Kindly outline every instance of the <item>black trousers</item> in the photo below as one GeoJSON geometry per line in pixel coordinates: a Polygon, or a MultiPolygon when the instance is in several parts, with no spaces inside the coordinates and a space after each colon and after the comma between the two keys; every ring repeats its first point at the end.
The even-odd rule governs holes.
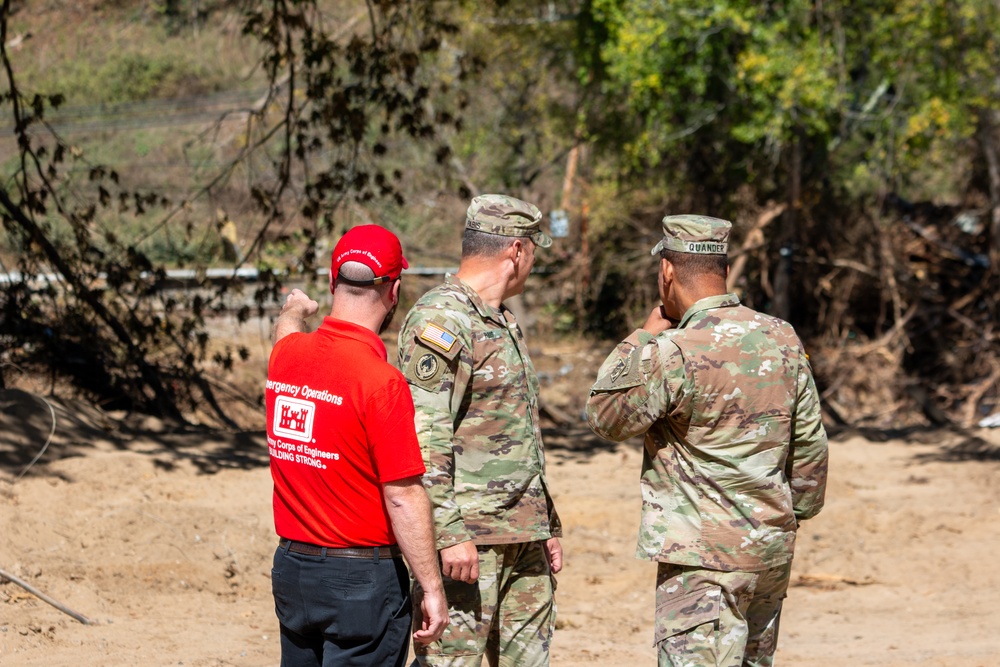
{"type": "Polygon", "coordinates": [[[362,559],[305,555],[287,551],[287,547],[279,547],[275,552],[272,573],[272,588],[276,612],[280,625],[282,667],[401,667],[406,663],[411,622],[411,603],[408,572],[402,558],[362,559]]]}

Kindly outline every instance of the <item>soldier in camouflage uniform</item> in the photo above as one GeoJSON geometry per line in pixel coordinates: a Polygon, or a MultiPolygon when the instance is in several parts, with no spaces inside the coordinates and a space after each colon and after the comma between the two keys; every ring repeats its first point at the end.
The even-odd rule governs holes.
{"type": "Polygon", "coordinates": [[[491,665],[527,667],[547,665],[555,615],[553,575],[561,569],[560,525],[547,487],[539,419],[538,384],[522,332],[503,300],[521,293],[534,261],[535,246],[550,247],[551,239],[540,230],[540,212],[535,206],[508,196],[486,195],[474,198],[467,213],[459,272],[420,298],[408,314],[399,334],[399,365],[409,382],[416,409],[416,428],[427,470],[423,479],[433,506],[437,538],[450,614],[450,626],[440,641],[415,648],[419,665],[479,666],[485,654],[491,665]]]}
{"type": "Polygon", "coordinates": [[[819,400],[806,353],[790,324],[740,305],[737,295],[725,292],[729,222],[704,216],[682,215],[663,218],[663,238],[651,251],[660,256],[658,283],[662,305],[653,310],[644,325],[621,342],[603,364],[587,404],[588,421],[595,432],[616,442],[644,433],[644,458],[641,477],[642,511],[637,558],[658,561],[655,631],[660,666],[764,667],[772,665],[782,601],[787,592],[797,524],[817,514],[823,506],[827,471],[827,438],[821,420],[819,400]]]}

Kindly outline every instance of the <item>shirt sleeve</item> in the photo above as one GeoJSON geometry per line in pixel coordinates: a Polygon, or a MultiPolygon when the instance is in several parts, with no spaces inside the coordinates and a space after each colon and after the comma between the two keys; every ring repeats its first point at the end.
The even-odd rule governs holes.
{"type": "Polygon", "coordinates": [[[371,449],[374,468],[377,479],[382,484],[421,475],[426,471],[415,431],[414,418],[414,405],[405,380],[398,376],[391,380],[381,389],[370,396],[367,404],[365,429],[371,449]]]}
{"type": "Polygon", "coordinates": [[[671,375],[683,369],[683,361],[679,353],[664,353],[663,349],[677,348],[667,341],[662,341],[640,328],[616,346],[601,367],[587,403],[588,424],[597,434],[612,441],[623,441],[631,437],[645,433],[655,422],[666,414],[671,404],[671,391],[668,380],[671,375]]]}
{"type": "Polygon", "coordinates": [[[295,333],[286,335],[273,344],[272,348],[269,354],[268,363],[268,374],[271,374],[272,367],[281,350],[289,345],[303,333],[297,332],[295,333]]]}
{"type": "Polygon", "coordinates": [[[828,465],[828,439],[822,421],[819,397],[810,366],[804,356],[800,365],[797,385],[798,389],[795,409],[793,417],[791,450],[788,458],[787,475],[792,491],[794,515],[799,522],[817,515],[824,505],[828,465]]]}
{"type": "Polygon", "coordinates": [[[454,484],[455,464],[453,446],[454,424],[472,374],[472,362],[469,356],[467,343],[457,336],[450,350],[444,350],[421,342],[420,336],[429,322],[418,313],[404,324],[399,340],[399,364],[407,379],[415,408],[415,426],[426,469],[423,481],[433,508],[437,548],[442,549],[471,539],[455,497],[454,484]]]}

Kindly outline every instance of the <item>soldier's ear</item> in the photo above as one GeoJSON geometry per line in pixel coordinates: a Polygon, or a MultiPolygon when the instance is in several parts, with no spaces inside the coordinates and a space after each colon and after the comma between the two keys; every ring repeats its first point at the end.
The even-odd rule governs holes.
{"type": "Polygon", "coordinates": [[[671,262],[665,258],[661,258],[660,263],[660,271],[665,281],[666,280],[672,280],[674,277],[674,268],[671,262]]]}
{"type": "Polygon", "coordinates": [[[508,249],[510,253],[510,257],[515,264],[519,261],[523,248],[522,242],[519,240],[514,240],[511,244],[508,249]]]}

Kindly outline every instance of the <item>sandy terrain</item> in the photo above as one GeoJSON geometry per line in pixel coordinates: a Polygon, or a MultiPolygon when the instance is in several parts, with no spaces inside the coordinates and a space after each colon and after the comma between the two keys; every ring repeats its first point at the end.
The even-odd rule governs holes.
{"type": "MultiPolygon", "coordinates": [[[[277,665],[278,644],[269,585],[270,560],[275,542],[270,515],[270,482],[262,433],[166,433],[153,420],[130,430],[88,407],[67,400],[45,403],[28,393],[0,391],[0,567],[92,621],[86,626],[13,583],[0,583],[0,664],[4,666],[277,665]],[[52,445],[22,478],[17,478],[48,436],[52,422],[50,404],[57,420],[52,445]]],[[[798,667],[833,667],[849,665],[983,667],[1000,666],[1000,608],[992,602],[1000,581],[992,556],[1000,552],[1000,429],[964,434],[927,431],[835,434],[832,444],[832,478],[825,512],[803,527],[783,624],[777,664],[798,667]]],[[[551,485],[565,525],[565,568],[558,581],[559,623],[552,651],[552,665],[652,665],[652,590],[655,566],[632,558],[638,515],[639,444],[612,445],[594,437],[576,421],[588,380],[580,374],[604,353],[557,346],[534,353],[552,419],[547,434],[551,485]]]]}

